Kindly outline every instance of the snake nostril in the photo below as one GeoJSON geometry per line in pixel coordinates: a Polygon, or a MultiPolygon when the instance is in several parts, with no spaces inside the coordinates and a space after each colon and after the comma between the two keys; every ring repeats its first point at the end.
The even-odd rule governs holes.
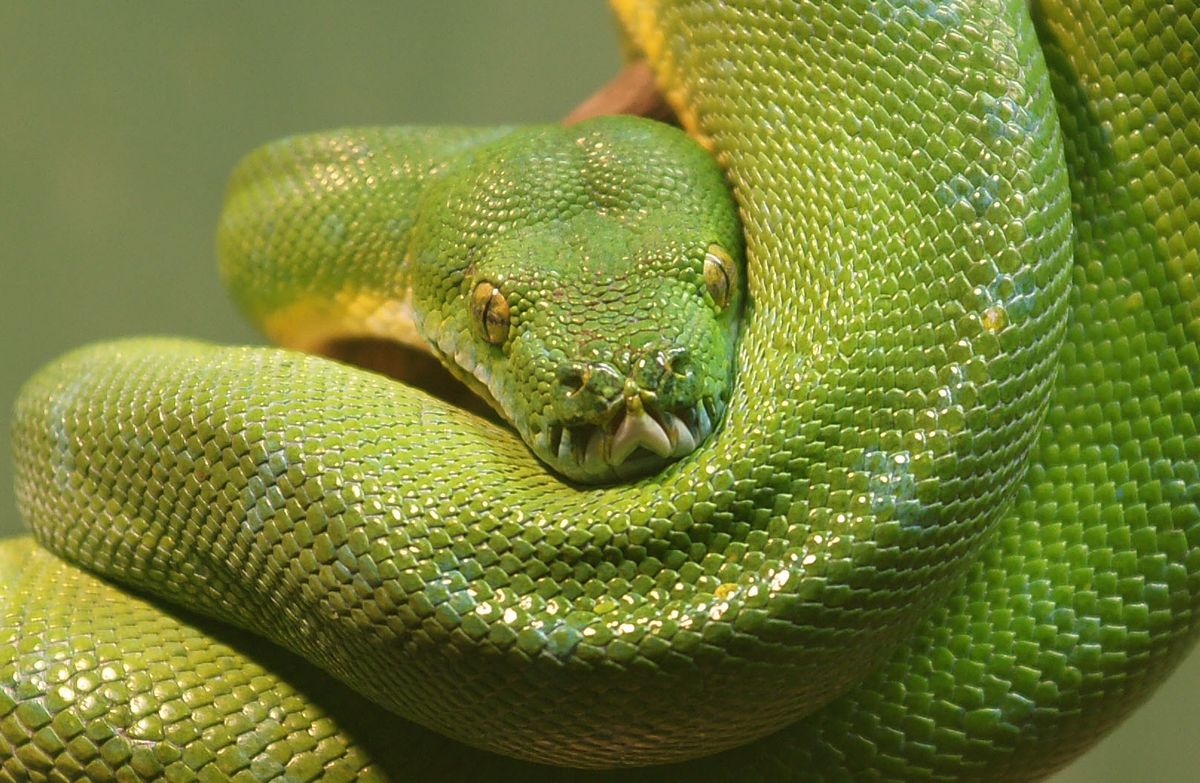
{"type": "Polygon", "coordinates": [[[691,365],[691,358],[688,349],[683,347],[677,347],[664,352],[664,357],[663,364],[667,372],[680,376],[686,375],[690,369],[691,365]]]}
{"type": "Polygon", "coordinates": [[[566,388],[569,397],[579,393],[587,383],[590,372],[586,366],[578,363],[569,363],[558,366],[555,375],[557,382],[566,388]]]}

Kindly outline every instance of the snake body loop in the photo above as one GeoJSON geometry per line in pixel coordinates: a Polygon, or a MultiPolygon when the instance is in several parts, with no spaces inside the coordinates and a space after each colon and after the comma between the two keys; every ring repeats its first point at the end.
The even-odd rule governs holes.
{"type": "MultiPolygon", "coordinates": [[[[661,765],[622,771],[627,780],[1033,780],[1066,763],[1147,695],[1194,639],[1200,596],[1200,336],[1195,279],[1199,272],[1200,8],[1189,3],[826,2],[617,1],[618,15],[690,132],[711,149],[730,182],[745,233],[747,290],[732,392],[722,426],[693,452],[644,480],[585,489],[552,475],[514,434],[377,376],[295,353],[147,339],[86,348],[47,368],[26,386],[14,420],[19,500],[39,542],[57,554],[157,598],[135,598],[21,540],[0,546],[0,779],[114,779],[131,775],[275,780],[433,779],[491,774],[539,781],[593,776],[460,747],[334,687],[328,674],[438,733],[521,759],[578,767],[661,765]],[[305,664],[248,635],[160,607],[166,599],[285,644],[312,662],[305,664]]],[[[352,158],[327,159],[330,182],[379,182],[352,158]]],[[[517,186],[500,195],[502,211],[527,209],[517,186]]],[[[377,201],[363,195],[357,215],[367,223],[377,201]]]]}

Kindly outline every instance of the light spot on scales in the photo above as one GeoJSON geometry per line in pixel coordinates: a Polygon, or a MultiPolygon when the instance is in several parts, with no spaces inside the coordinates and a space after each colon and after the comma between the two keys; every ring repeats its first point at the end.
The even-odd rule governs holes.
{"type": "Polygon", "coordinates": [[[908,24],[915,20],[934,22],[946,27],[954,27],[961,23],[960,9],[961,4],[955,0],[890,0],[875,4],[875,14],[884,19],[894,20],[902,24],[908,24]]]}
{"type": "MultiPolygon", "coordinates": [[[[1033,114],[1023,103],[1026,99],[1018,95],[1005,95],[997,97],[988,93],[982,93],[976,99],[981,102],[987,134],[994,140],[1017,140],[1024,136],[1033,132],[1036,128],[1033,114]]],[[[1014,85],[1009,84],[1008,89],[1015,89],[1014,85]]]]}
{"type": "MultiPolygon", "coordinates": [[[[1034,311],[1036,302],[1035,287],[1030,281],[1031,270],[1024,268],[1014,268],[1017,263],[1005,263],[1009,259],[1019,259],[1019,255],[1009,245],[997,251],[997,261],[989,263],[991,279],[985,284],[975,286],[972,290],[980,310],[980,323],[988,333],[996,333],[1007,327],[1012,320],[1026,317],[1034,311]]],[[[1023,235],[1024,226],[1010,227],[1010,232],[1017,236],[1023,235]]]]}
{"type": "Polygon", "coordinates": [[[994,305],[986,309],[981,316],[981,322],[985,330],[991,333],[995,333],[1001,331],[1008,323],[1008,316],[1007,312],[1003,307],[994,305]]]}
{"type": "Polygon", "coordinates": [[[333,245],[340,245],[344,240],[347,234],[347,229],[345,221],[341,216],[335,213],[331,213],[324,218],[318,230],[318,236],[323,242],[333,245]]]}
{"type": "Polygon", "coordinates": [[[950,208],[956,219],[969,221],[981,218],[1000,197],[1002,183],[999,175],[988,171],[979,166],[973,166],[965,173],[958,173],[938,185],[935,191],[935,196],[940,203],[950,208]]]}
{"type": "Polygon", "coordinates": [[[86,375],[81,373],[74,378],[63,390],[54,396],[48,418],[50,434],[53,444],[54,484],[61,489],[69,489],[71,485],[71,476],[76,464],[72,452],[72,446],[75,440],[71,427],[69,413],[79,392],[84,386],[87,380],[86,375]]]}
{"type": "Polygon", "coordinates": [[[920,524],[922,516],[920,512],[921,506],[916,497],[916,479],[913,473],[911,452],[905,450],[890,452],[882,450],[872,450],[864,454],[862,470],[866,471],[868,478],[867,505],[874,513],[894,518],[901,522],[920,524]]]}

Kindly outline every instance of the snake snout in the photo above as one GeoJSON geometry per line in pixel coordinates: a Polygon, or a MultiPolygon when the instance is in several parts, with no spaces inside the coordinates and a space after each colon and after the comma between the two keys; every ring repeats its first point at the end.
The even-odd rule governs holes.
{"type": "Polygon", "coordinates": [[[603,362],[566,362],[558,367],[555,376],[560,386],[560,391],[564,396],[582,408],[600,411],[604,410],[621,397],[625,379],[622,373],[610,364],[603,362]]]}
{"type": "Polygon", "coordinates": [[[568,414],[550,425],[537,445],[568,476],[593,480],[605,476],[617,477],[646,472],[689,453],[712,431],[721,406],[716,398],[686,389],[693,379],[690,351],[684,347],[672,346],[664,348],[654,347],[621,358],[622,369],[609,362],[566,361],[556,368],[555,377],[568,414]]]}
{"type": "Polygon", "coordinates": [[[672,346],[667,348],[647,350],[635,355],[627,362],[629,368],[624,373],[611,363],[568,361],[556,367],[555,376],[566,398],[585,397],[606,409],[623,399],[628,403],[637,396],[652,398],[669,379],[691,380],[692,374],[690,350],[682,346],[672,346]]]}

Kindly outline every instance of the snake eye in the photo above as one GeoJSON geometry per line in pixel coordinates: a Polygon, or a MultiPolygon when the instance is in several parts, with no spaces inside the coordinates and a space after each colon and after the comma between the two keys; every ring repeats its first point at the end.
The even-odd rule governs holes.
{"type": "Polygon", "coordinates": [[[496,345],[502,344],[508,336],[510,324],[510,308],[507,299],[492,283],[484,281],[476,285],[471,296],[470,307],[474,323],[480,335],[489,343],[496,345]]]}
{"type": "Polygon", "coordinates": [[[707,290],[714,303],[719,310],[724,308],[729,304],[736,286],[736,268],[731,258],[722,248],[715,244],[709,246],[703,267],[703,272],[707,290]]]}

